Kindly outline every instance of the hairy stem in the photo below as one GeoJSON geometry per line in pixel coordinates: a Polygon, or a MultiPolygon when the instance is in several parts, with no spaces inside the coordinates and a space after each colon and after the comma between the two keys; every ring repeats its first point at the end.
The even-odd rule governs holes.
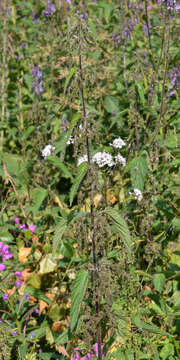
{"type": "MultiPolygon", "coordinates": [[[[94,290],[95,296],[95,308],[97,319],[99,315],[99,301],[98,280],[98,266],[96,253],[95,232],[95,212],[93,198],[93,191],[92,184],[91,182],[91,187],[90,194],[91,192],[90,201],[90,214],[91,224],[90,228],[91,234],[92,247],[93,261],[93,269],[94,267],[93,274],[94,290]]],[[[90,150],[88,134],[88,130],[87,115],[85,102],[83,80],[83,76],[82,55],[81,34],[81,25],[79,22],[79,59],[80,81],[80,91],[81,95],[82,107],[83,118],[85,126],[86,142],[86,146],[88,161],[88,172],[92,171],[91,170],[90,157],[90,150]]],[[[98,354],[98,360],[102,360],[101,341],[101,329],[100,324],[98,324],[97,331],[98,354]]]]}

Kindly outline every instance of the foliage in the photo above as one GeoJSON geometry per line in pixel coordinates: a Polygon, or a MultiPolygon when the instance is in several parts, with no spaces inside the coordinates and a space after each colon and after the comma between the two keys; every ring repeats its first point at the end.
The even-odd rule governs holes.
{"type": "Polygon", "coordinates": [[[179,168],[180,160],[179,151],[180,139],[179,110],[180,70],[179,66],[178,5],[163,1],[93,0],[84,1],[66,0],[52,2],[44,0],[10,1],[4,0],[0,6],[0,168],[0,205],[0,347],[2,359],[86,359],[90,357],[101,359],[136,359],[175,360],[180,358],[180,308],[179,291],[180,269],[179,168]]]}

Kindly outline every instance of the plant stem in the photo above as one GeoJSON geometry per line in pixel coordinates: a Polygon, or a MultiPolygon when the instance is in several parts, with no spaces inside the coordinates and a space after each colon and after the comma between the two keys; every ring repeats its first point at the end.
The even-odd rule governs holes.
{"type": "MultiPolygon", "coordinates": [[[[95,303],[95,308],[97,319],[99,316],[99,302],[98,281],[98,268],[96,252],[95,233],[95,215],[93,197],[93,191],[92,184],[91,182],[90,199],[90,214],[91,224],[90,228],[91,234],[92,247],[93,261],[93,269],[94,267],[93,276],[94,285],[95,303]]],[[[84,92],[83,79],[82,58],[81,36],[81,24],[79,21],[79,59],[80,81],[80,91],[81,95],[82,107],[83,118],[85,126],[86,142],[86,146],[88,161],[88,173],[92,172],[91,171],[90,156],[90,150],[88,134],[88,129],[87,116],[85,102],[84,92]]],[[[102,360],[101,341],[101,329],[100,324],[98,324],[97,331],[98,354],[98,360],[102,360]]]]}

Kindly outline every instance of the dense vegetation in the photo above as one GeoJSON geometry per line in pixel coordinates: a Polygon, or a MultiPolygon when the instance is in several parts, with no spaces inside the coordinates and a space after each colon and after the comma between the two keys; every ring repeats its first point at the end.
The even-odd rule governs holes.
{"type": "Polygon", "coordinates": [[[168,360],[180,360],[180,169],[180,116],[180,68],[179,5],[173,0],[93,0],[51,0],[3,0],[0,5],[0,91],[1,95],[0,114],[0,286],[0,359],[36,360],[41,359],[98,359],[137,360],[141,359],[168,360]]]}

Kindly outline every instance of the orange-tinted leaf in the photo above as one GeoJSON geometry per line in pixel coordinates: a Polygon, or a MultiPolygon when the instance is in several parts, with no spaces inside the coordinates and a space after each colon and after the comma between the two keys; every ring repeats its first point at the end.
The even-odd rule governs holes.
{"type": "Polygon", "coordinates": [[[19,261],[22,263],[26,262],[28,257],[31,252],[31,248],[29,248],[23,247],[25,248],[20,248],[19,253],[19,261]]]}
{"type": "Polygon", "coordinates": [[[64,347],[60,345],[56,345],[56,350],[61,354],[69,358],[68,352],[67,354],[65,347],[64,349],[64,347]]]}
{"type": "Polygon", "coordinates": [[[22,274],[22,275],[21,279],[25,281],[26,281],[28,277],[29,277],[31,273],[30,274],[31,270],[30,268],[27,268],[25,269],[21,272],[22,274]]]}
{"type": "Polygon", "coordinates": [[[7,292],[10,297],[16,290],[16,286],[12,286],[14,287],[12,289],[6,290],[6,294],[7,292]]]}

